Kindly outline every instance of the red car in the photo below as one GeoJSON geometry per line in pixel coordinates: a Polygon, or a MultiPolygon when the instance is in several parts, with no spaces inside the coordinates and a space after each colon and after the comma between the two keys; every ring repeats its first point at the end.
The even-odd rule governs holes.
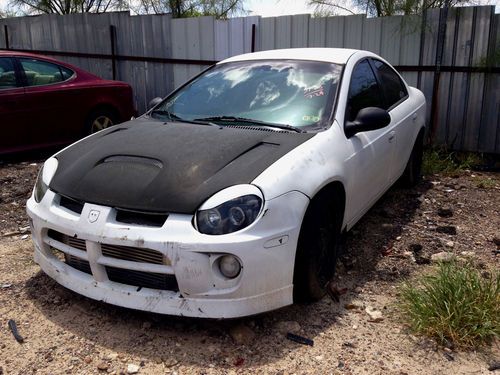
{"type": "Polygon", "coordinates": [[[86,135],[129,119],[136,114],[134,107],[132,89],[127,83],[102,79],[74,66],[46,57],[33,54],[8,51],[0,51],[0,154],[52,146],[68,144],[86,135]]]}

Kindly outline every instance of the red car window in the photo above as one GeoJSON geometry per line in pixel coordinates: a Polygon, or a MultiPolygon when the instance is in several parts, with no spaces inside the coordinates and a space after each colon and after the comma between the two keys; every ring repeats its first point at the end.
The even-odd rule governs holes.
{"type": "Polygon", "coordinates": [[[70,70],[61,66],[40,60],[20,58],[19,60],[23,68],[28,86],[35,86],[46,85],[65,81],[71,77],[74,73],[70,70]]]}
{"type": "Polygon", "coordinates": [[[19,86],[16,77],[13,61],[11,58],[2,57],[0,60],[0,90],[5,89],[14,88],[19,86]]]}

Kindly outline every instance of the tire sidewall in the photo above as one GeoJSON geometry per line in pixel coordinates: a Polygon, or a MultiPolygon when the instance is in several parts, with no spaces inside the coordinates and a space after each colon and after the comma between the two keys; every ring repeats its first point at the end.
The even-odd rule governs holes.
{"type": "Polygon", "coordinates": [[[327,202],[322,204],[322,202],[311,202],[311,206],[306,213],[299,237],[294,270],[294,301],[299,302],[312,302],[321,299],[326,293],[326,285],[334,275],[335,268],[338,256],[341,252],[342,244],[340,230],[342,217],[338,211],[338,206],[333,198],[327,202]]]}

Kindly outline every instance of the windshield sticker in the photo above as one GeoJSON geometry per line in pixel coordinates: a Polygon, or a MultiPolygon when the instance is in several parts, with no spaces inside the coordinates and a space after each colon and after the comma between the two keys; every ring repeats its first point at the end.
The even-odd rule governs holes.
{"type": "Polygon", "coordinates": [[[317,122],[321,119],[320,118],[319,116],[311,115],[304,115],[302,118],[303,121],[312,122],[317,122]]]}
{"type": "Polygon", "coordinates": [[[304,91],[304,97],[307,99],[311,99],[315,97],[320,97],[325,95],[324,91],[323,86],[318,87],[320,88],[315,88],[311,89],[305,88],[304,91]]]}

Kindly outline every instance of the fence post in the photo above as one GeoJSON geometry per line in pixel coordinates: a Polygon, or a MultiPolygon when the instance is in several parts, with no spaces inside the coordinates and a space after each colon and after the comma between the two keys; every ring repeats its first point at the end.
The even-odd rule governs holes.
{"type": "Polygon", "coordinates": [[[10,48],[9,43],[8,26],[6,25],[4,25],[4,29],[5,43],[5,49],[9,50],[10,48]]]}
{"type": "Polygon", "coordinates": [[[110,25],[110,33],[111,53],[112,73],[112,79],[116,81],[116,26],[112,25],[110,25]]]}
{"type": "Polygon", "coordinates": [[[256,36],[256,24],[252,24],[251,39],[251,51],[252,53],[255,52],[256,36]]]}
{"type": "Polygon", "coordinates": [[[439,98],[438,100],[440,82],[441,68],[443,56],[445,38],[446,34],[446,27],[448,12],[448,7],[440,9],[440,11],[436,50],[435,71],[434,74],[432,98],[431,106],[430,119],[431,123],[429,136],[432,144],[435,137],[439,113],[439,98]]]}

